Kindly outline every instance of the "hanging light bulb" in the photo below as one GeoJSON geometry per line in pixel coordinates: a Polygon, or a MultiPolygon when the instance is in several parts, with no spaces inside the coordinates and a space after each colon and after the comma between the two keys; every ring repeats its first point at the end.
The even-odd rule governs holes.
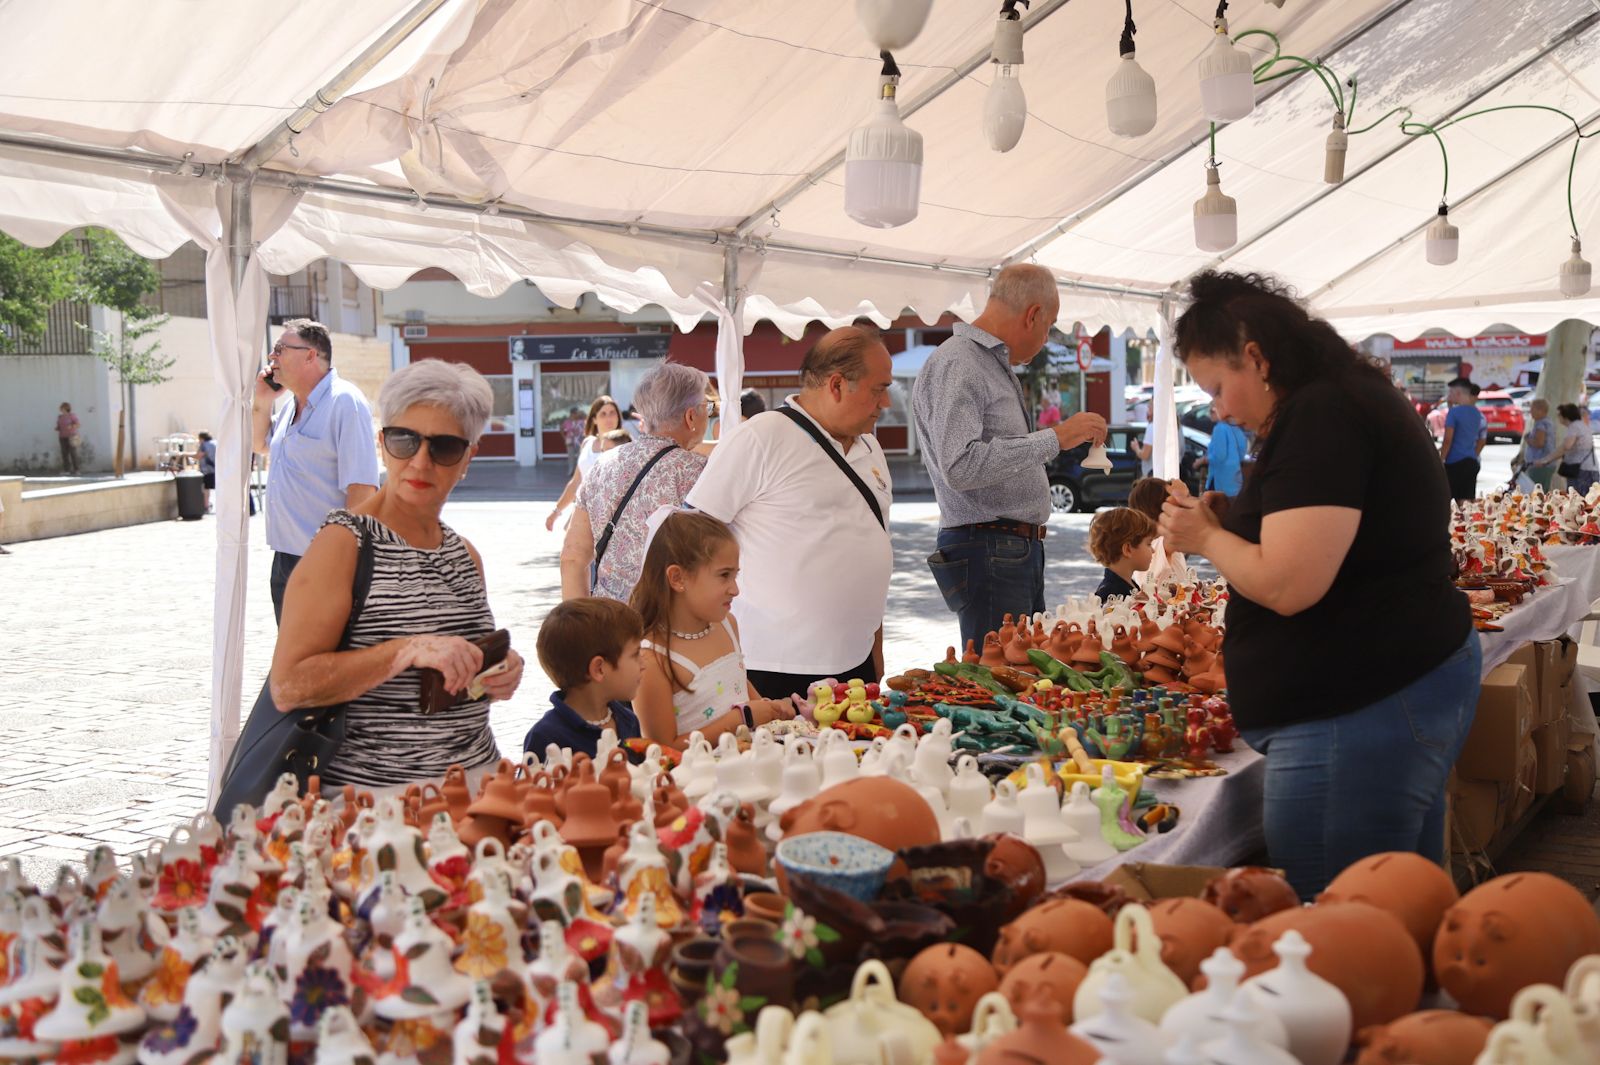
{"type": "Polygon", "coordinates": [[[1137,137],[1152,131],[1157,119],[1157,99],[1154,79],[1137,63],[1133,38],[1136,31],[1132,16],[1132,0],[1127,0],[1125,22],[1119,46],[1120,62],[1106,88],[1107,125],[1114,136],[1137,137]]]}
{"type": "Polygon", "coordinates": [[[891,54],[885,51],[878,98],[873,114],[865,124],[853,130],[847,145],[845,171],[845,209],[848,216],[861,224],[877,228],[893,228],[913,220],[918,213],[923,155],[922,135],[904,125],[894,96],[900,73],[891,54]]]}
{"type": "Polygon", "coordinates": [[[927,20],[933,0],[856,0],[857,16],[872,43],[881,51],[893,51],[905,48],[920,34],[927,20]]]}
{"type": "Polygon", "coordinates": [[[995,151],[1006,152],[1015,147],[1021,137],[1027,114],[1027,105],[1024,92],[1015,70],[1023,64],[1023,28],[1019,13],[1015,10],[1018,0],[1006,0],[996,23],[991,62],[999,67],[987,93],[984,116],[984,132],[989,145],[995,151]]]}
{"type": "Polygon", "coordinates": [[[1217,122],[1234,121],[1246,117],[1253,110],[1255,99],[1253,64],[1248,54],[1234,45],[1228,36],[1227,20],[1220,15],[1220,10],[1214,24],[1215,33],[1211,44],[1198,61],[1203,112],[1209,120],[1217,122]]]}
{"type": "Polygon", "coordinates": [[[1459,251],[1459,229],[1449,222],[1447,205],[1441,202],[1435,220],[1430,223],[1425,232],[1425,252],[1427,261],[1434,265],[1448,265],[1456,261],[1459,251]]]}
{"type": "Polygon", "coordinates": [[[1346,158],[1348,146],[1348,136],[1345,130],[1345,119],[1342,111],[1336,111],[1333,121],[1333,127],[1325,143],[1325,159],[1324,182],[1331,185],[1340,184],[1344,179],[1346,158]]]}
{"type": "Polygon", "coordinates": [[[1571,243],[1571,257],[1560,266],[1560,290],[1564,296],[1571,298],[1585,295],[1590,291],[1592,272],[1591,264],[1581,256],[1581,240],[1573,236],[1571,243]]]}
{"type": "Polygon", "coordinates": [[[1224,251],[1236,244],[1238,220],[1236,200],[1221,193],[1219,168],[1213,159],[1206,164],[1207,191],[1194,205],[1195,242],[1200,250],[1210,252],[1224,251]]]}

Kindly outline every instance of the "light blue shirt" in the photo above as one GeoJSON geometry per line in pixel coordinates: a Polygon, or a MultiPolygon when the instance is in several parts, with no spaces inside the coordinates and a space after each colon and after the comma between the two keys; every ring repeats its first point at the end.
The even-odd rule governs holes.
{"type": "Polygon", "coordinates": [[[1553,420],[1548,416],[1535,421],[1526,434],[1529,441],[1535,433],[1543,430],[1544,447],[1536,447],[1528,442],[1525,451],[1525,461],[1530,465],[1549,456],[1554,451],[1559,439],[1553,420]]]}
{"type": "Polygon", "coordinates": [[[1207,490],[1220,491],[1230,498],[1239,494],[1242,484],[1242,464],[1246,448],[1246,439],[1243,431],[1230,423],[1220,421],[1214,424],[1207,456],[1208,462],[1207,490]]]}
{"type": "Polygon", "coordinates": [[[302,556],[330,510],[345,507],[347,489],[353,484],[379,485],[379,470],[370,406],[358,387],[340,380],[332,368],[309,395],[303,417],[295,421],[296,400],[292,397],[275,415],[269,442],[270,464],[267,491],[267,543],[274,551],[302,556]]]}
{"type": "Polygon", "coordinates": [[[1444,461],[1449,464],[1468,459],[1475,459],[1477,455],[1477,442],[1486,430],[1486,419],[1474,404],[1451,406],[1446,418],[1446,428],[1454,430],[1449,451],[1444,461]]]}

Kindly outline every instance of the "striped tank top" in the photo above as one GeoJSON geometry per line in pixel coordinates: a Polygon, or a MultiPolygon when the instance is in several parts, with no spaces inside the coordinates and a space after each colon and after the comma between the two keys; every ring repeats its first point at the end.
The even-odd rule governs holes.
{"type": "MultiPolygon", "coordinates": [[[[489,699],[462,702],[432,716],[419,712],[419,672],[409,669],[346,704],[346,738],[321,775],[324,784],[381,787],[440,778],[452,764],[471,770],[493,762],[500,756],[488,721],[489,699]]],[[[359,540],[364,530],[373,543],[373,569],[370,590],[350,637],[350,649],[367,648],[391,639],[415,635],[452,635],[470,638],[485,636],[496,628],[482,579],[462,538],[442,523],[442,545],[430,550],[411,546],[375,518],[342,510],[331,511],[324,522],[348,528],[359,540]]]]}

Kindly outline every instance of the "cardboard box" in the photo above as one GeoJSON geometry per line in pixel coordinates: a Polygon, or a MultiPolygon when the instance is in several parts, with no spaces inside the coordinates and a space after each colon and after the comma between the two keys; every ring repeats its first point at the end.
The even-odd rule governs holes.
{"type": "Polygon", "coordinates": [[[1567,749],[1567,773],[1557,807],[1561,812],[1569,814],[1583,814],[1592,798],[1596,782],[1596,758],[1595,735],[1587,733],[1570,737],[1567,749]]]}
{"type": "Polygon", "coordinates": [[[1105,884],[1119,887],[1135,901],[1145,902],[1178,897],[1199,897],[1210,881],[1226,873],[1228,869],[1220,867],[1183,866],[1152,863],[1131,862],[1120,866],[1102,879],[1105,884]]]}
{"type": "Polygon", "coordinates": [[[1509,825],[1519,821],[1532,805],[1537,793],[1537,750],[1531,734],[1518,744],[1516,759],[1516,777],[1512,784],[1512,793],[1509,813],[1504,816],[1504,825],[1509,825]]]}
{"type": "Polygon", "coordinates": [[[1458,775],[1468,779],[1509,783],[1516,780],[1518,748],[1530,735],[1534,726],[1533,672],[1526,665],[1508,662],[1496,668],[1484,679],[1474,721],[1455,768],[1458,775]]]}
{"type": "Polygon", "coordinates": [[[1520,648],[1507,660],[1507,664],[1521,665],[1529,670],[1535,710],[1534,726],[1546,725],[1565,715],[1569,695],[1568,690],[1576,668],[1577,652],[1576,644],[1566,636],[1555,640],[1527,644],[1520,648]]]}
{"type": "Polygon", "coordinates": [[[1511,785],[1507,783],[1466,779],[1453,776],[1449,788],[1451,820],[1453,827],[1449,849],[1455,853],[1484,850],[1502,825],[1502,813],[1508,811],[1511,785]]]}
{"type": "Polygon", "coordinates": [[[1534,790],[1539,796],[1561,790],[1567,773],[1567,747],[1570,736],[1570,723],[1564,715],[1552,723],[1536,728],[1533,734],[1533,741],[1537,757],[1537,768],[1534,790]]]}

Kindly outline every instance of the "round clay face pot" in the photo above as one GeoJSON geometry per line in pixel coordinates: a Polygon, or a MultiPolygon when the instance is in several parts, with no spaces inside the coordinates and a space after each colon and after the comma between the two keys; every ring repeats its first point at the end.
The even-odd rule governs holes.
{"type": "Polygon", "coordinates": [[[1200,898],[1215,905],[1237,923],[1250,923],[1274,913],[1296,908],[1301,904],[1292,886],[1282,876],[1271,870],[1258,867],[1243,867],[1230,870],[1207,885],[1200,898]]]}
{"type": "Polygon", "coordinates": [[[1098,881],[1076,881],[1051,891],[1048,897],[1074,899],[1086,902],[1099,908],[1109,917],[1114,918],[1122,907],[1133,901],[1121,888],[1098,881]]]}
{"type": "Polygon", "coordinates": [[[1512,997],[1526,985],[1541,983],[1562,986],[1567,969],[1582,956],[1600,952],[1600,917],[1577,889],[1553,876],[1541,873],[1519,873],[1495,878],[1474,889],[1448,910],[1433,945],[1434,971],[1441,986],[1466,1012],[1502,1019],[1508,1014],[1512,997]]]}
{"type": "MultiPolygon", "coordinates": [[[[890,777],[858,777],[835,785],[783,814],[781,822],[785,837],[825,831],[845,832],[871,841],[891,851],[940,842],[941,834],[937,818],[926,800],[911,786],[890,777]]],[[[906,875],[904,864],[898,861],[890,868],[890,878],[906,875]]],[[[780,868],[780,887],[785,880],[780,868]]]]}
{"type": "Polygon", "coordinates": [[[1046,886],[1046,875],[1044,862],[1038,850],[1021,837],[1010,833],[998,833],[984,838],[994,844],[985,860],[984,871],[988,878],[1011,886],[1012,894],[1007,911],[1007,920],[1014,920],[1034,904],[1042,895],[1046,886]]]}
{"type": "Polygon", "coordinates": [[[970,1027],[974,1007],[983,995],[998,988],[999,980],[990,962],[972,948],[956,944],[942,944],[927,948],[911,959],[900,977],[898,996],[901,1001],[918,1009],[947,1037],[965,1033],[970,1027]]]}
{"type": "Polygon", "coordinates": [[[1272,946],[1284,932],[1297,930],[1312,947],[1307,969],[1336,986],[1349,1001],[1355,1030],[1387,1023],[1415,1010],[1423,993],[1424,969],[1421,953],[1407,928],[1394,915],[1365,903],[1345,902],[1282,911],[1237,929],[1230,948],[1246,968],[1245,979],[1277,966],[1272,946]]]}
{"type": "Polygon", "coordinates": [[[1161,940],[1161,959],[1187,987],[1192,986],[1200,973],[1200,964],[1218,948],[1229,944],[1236,927],[1231,919],[1217,907],[1199,899],[1181,897],[1161,900],[1147,906],[1155,931],[1161,940]]]}
{"type": "Polygon", "coordinates": [[[1073,1019],[1073,1001],[1079,986],[1087,975],[1087,967],[1076,958],[1057,952],[1047,952],[1029,956],[1011,967],[998,988],[1010,1003],[1014,1012],[1040,987],[1045,987],[1061,1006],[1069,1024],[1073,1019]]]}
{"type": "Polygon", "coordinates": [[[1483,1050],[1492,1028],[1492,1021],[1451,1010],[1429,1010],[1408,1015],[1390,1024],[1360,1034],[1359,1040],[1363,1045],[1355,1065],[1472,1065],[1483,1050]]]}
{"type": "Polygon", "coordinates": [[[1113,947],[1113,921],[1100,910],[1086,903],[1068,899],[1050,899],[1033,908],[1002,929],[994,956],[995,968],[1004,976],[1012,966],[1031,955],[1048,952],[1068,953],[1086,966],[1113,947]]]}
{"type": "Polygon", "coordinates": [[[1446,913],[1460,898],[1452,877],[1444,869],[1420,855],[1403,851],[1374,855],[1354,863],[1338,875],[1318,899],[1319,903],[1351,901],[1368,903],[1393,914],[1407,927],[1426,959],[1430,959],[1435,934],[1446,913]]]}

